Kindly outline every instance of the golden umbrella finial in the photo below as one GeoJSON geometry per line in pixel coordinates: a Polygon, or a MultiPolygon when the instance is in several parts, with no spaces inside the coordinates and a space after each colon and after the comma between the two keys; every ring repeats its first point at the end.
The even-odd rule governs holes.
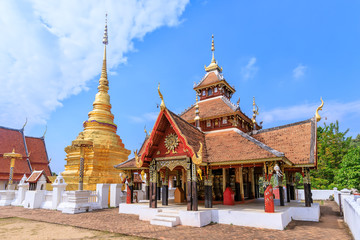
{"type": "Polygon", "coordinates": [[[161,99],[161,103],[160,108],[162,111],[165,110],[166,107],[164,101],[163,96],[160,91],[160,82],[158,85],[158,90],[159,96],[161,99]]]}
{"type": "Polygon", "coordinates": [[[212,61],[210,62],[215,63],[216,61],[215,60],[214,53],[215,49],[214,42],[214,35],[212,35],[212,44],[211,48],[212,54],[212,61]]]}
{"type": "Polygon", "coordinates": [[[259,115],[259,109],[255,102],[255,97],[253,97],[253,114],[252,121],[255,126],[256,122],[256,116],[259,115]]]}
{"type": "Polygon", "coordinates": [[[318,112],[321,110],[322,112],[322,108],[324,104],[324,103],[322,99],[322,96],[320,99],[322,103],[321,104],[316,110],[315,117],[316,117],[316,121],[319,122],[321,119],[321,117],[318,112]]]}

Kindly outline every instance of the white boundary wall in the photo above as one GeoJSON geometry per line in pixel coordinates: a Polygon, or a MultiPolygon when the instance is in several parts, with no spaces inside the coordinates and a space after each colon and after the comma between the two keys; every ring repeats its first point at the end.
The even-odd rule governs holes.
{"type": "MultiPolygon", "coordinates": [[[[330,200],[330,196],[334,196],[334,191],[336,190],[311,190],[312,194],[313,201],[314,200],[330,200]]],[[[297,192],[297,196],[299,200],[305,200],[305,196],[304,191],[303,189],[298,189],[297,192]]]]}
{"type": "Polygon", "coordinates": [[[355,196],[345,197],[343,204],[344,221],[347,223],[355,239],[356,240],[360,240],[360,195],[355,202],[355,196]]]}

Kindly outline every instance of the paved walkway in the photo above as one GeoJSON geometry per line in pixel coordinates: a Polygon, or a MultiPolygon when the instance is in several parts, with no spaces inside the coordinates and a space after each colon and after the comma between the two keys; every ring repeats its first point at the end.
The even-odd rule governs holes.
{"type": "Polygon", "coordinates": [[[335,202],[325,202],[321,207],[321,218],[320,223],[295,221],[291,222],[284,231],[273,230],[218,224],[214,224],[199,228],[180,226],[170,228],[150,225],[149,222],[138,220],[138,216],[134,215],[118,214],[118,208],[103,210],[80,214],[73,215],[63,214],[58,211],[38,209],[32,210],[19,207],[0,207],[0,218],[15,217],[79,227],[90,229],[106,231],[149,238],[164,239],[214,239],[218,240],[227,239],[318,239],[352,239],[348,229],[343,222],[338,213],[338,207],[335,202]]]}

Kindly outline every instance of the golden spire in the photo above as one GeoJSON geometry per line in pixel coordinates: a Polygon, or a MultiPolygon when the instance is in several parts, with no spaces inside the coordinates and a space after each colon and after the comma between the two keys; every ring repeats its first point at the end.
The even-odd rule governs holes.
{"type": "Polygon", "coordinates": [[[324,103],[322,99],[323,98],[320,98],[322,103],[321,104],[316,110],[315,117],[316,117],[316,121],[319,122],[321,119],[321,117],[318,112],[319,111],[321,110],[322,112],[322,108],[324,104],[324,103]]]}
{"type": "Polygon", "coordinates": [[[98,122],[104,122],[115,126],[113,122],[114,117],[110,110],[111,109],[110,98],[108,92],[109,88],[109,84],[107,76],[106,46],[108,43],[107,17],[106,13],[105,24],[104,33],[102,41],[104,45],[104,50],[103,61],[100,79],[99,78],[98,92],[95,97],[95,101],[93,103],[93,110],[89,113],[89,117],[88,121],[92,121],[94,120],[98,122]]]}
{"type": "Polygon", "coordinates": [[[212,46],[211,44],[212,58],[211,62],[208,67],[205,64],[205,71],[208,72],[214,70],[219,70],[217,71],[222,72],[222,67],[220,67],[218,66],[214,56],[215,47],[214,44],[214,35],[212,35],[212,46]]]}
{"type": "Polygon", "coordinates": [[[160,82],[158,85],[158,90],[159,96],[161,99],[161,103],[160,108],[162,111],[165,110],[166,107],[164,101],[163,96],[160,91],[160,82]]]}
{"type": "Polygon", "coordinates": [[[252,121],[254,125],[255,128],[256,125],[256,116],[259,115],[259,109],[255,102],[255,97],[253,97],[253,114],[252,121]]]}

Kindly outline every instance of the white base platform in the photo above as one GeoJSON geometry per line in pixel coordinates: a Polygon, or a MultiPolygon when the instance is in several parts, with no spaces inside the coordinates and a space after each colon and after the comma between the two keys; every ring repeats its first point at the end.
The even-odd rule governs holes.
{"type": "Polygon", "coordinates": [[[15,190],[1,190],[0,193],[0,206],[7,206],[11,205],[11,204],[15,199],[15,190]]]}
{"type": "Polygon", "coordinates": [[[312,204],[312,207],[304,207],[304,203],[293,201],[283,206],[279,206],[279,202],[275,200],[275,213],[264,213],[264,199],[258,199],[251,203],[241,204],[232,206],[216,205],[210,209],[199,206],[199,211],[187,211],[185,204],[173,204],[171,203],[167,206],[163,206],[158,201],[158,208],[149,208],[148,203],[129,204],[123,203],[119,205],[119,213],[139,215],[139,219],[149,221],[153,224],[172,227],[179,224],[187,226],[200,227],[208,225],[212,222],[224,224],[229,224],[241,226],[283,230],[292,220],[309,221],[319,222],[320,216],[320,206],[316,203],[312,204]]]}

